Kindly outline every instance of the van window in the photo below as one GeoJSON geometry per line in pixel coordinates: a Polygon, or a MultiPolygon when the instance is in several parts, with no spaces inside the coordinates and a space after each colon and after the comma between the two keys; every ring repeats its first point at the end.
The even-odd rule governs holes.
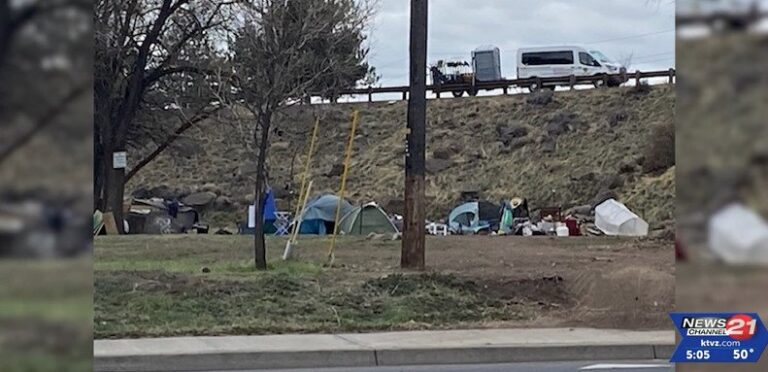
{"type": "Polygon", "coordinates": [[[579,60],[582,65],[598,67],[600,67],[600,65],[590,54],[583,52],[579,52],[579,60]]]}
{"type": "Polygon", "coordinates": [[[554,51],[550,52],[538,52],[522,53],[522,63],[525,65],[570,65],[574,63],[573,51],[554,51]]]}

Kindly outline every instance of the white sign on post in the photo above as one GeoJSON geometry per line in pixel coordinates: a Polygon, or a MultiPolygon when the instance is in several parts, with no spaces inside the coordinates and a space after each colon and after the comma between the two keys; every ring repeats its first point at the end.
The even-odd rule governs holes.
{"type": "Polygon", "coordinates": [[[113,168],[116,169],[125,169],[127,166],[127,153],[123,151],[124,152],[117,152],[113,153],[113,168]]]}
{"type": "Polygon", "coordinates": [[[248,228],[255,228],[255,209],[256,209],[254,205],[250,205],[248,208],[248,219],[247,224],[248,228]]]}

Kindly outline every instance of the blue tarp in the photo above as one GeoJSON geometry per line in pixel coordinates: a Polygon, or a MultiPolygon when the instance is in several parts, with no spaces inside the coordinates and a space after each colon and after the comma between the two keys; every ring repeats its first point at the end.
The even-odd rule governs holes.
{"type": "Polygon", "coordinates": [[[266,199],[263,212],[264,220],[267,221],[272,220],[276,220],[276,211],[277,213],[275,201],[274,194],[271,188],[268,188],[267,193],[266,199]]]}

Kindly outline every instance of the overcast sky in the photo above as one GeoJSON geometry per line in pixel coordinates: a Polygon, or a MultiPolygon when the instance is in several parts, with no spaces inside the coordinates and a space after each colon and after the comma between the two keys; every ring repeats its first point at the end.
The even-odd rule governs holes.
{"type": "MultiPolygon", "coordinates": [[[[675,40],[674,35],[674,2],[668,0],[437,0],[429,0],[428,63],[457,57],[470,61],[472,50],[481,45],[495,45],[501,49],[502,73],[506,78],[515,78],[516,50],[521,47],[573,44],[599,50],[614,60],[622,61],[632,55],[630,70],[654,70],[674,67],[675,40]]],[[[407,84],[408,70],[409,0],[379,0],[379,7],[370,31],[370,61],[382,76],[381,85],[386,86],[407,84]]]]}

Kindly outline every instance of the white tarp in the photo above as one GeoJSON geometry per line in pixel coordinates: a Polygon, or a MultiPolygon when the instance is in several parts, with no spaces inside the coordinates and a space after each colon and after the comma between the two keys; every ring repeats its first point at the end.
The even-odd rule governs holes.
{"type": "Polygon", "coordinates": [[[710,249],[719,257],[728,263],[737,264],[754,264],[759,263],[768,264],[768,223],[753,211],[739,204],[731,204],[717,213],[709,220],[708,237],[710,249]]]}
{"type": "Polygon", "coordinates": [[[607,235],[634,236],[644,236],[648,234],[648,223],[628,209],[625,205],[613,199],[609,199],[595,207],[595,223],[597,227],[607,235]]]}

